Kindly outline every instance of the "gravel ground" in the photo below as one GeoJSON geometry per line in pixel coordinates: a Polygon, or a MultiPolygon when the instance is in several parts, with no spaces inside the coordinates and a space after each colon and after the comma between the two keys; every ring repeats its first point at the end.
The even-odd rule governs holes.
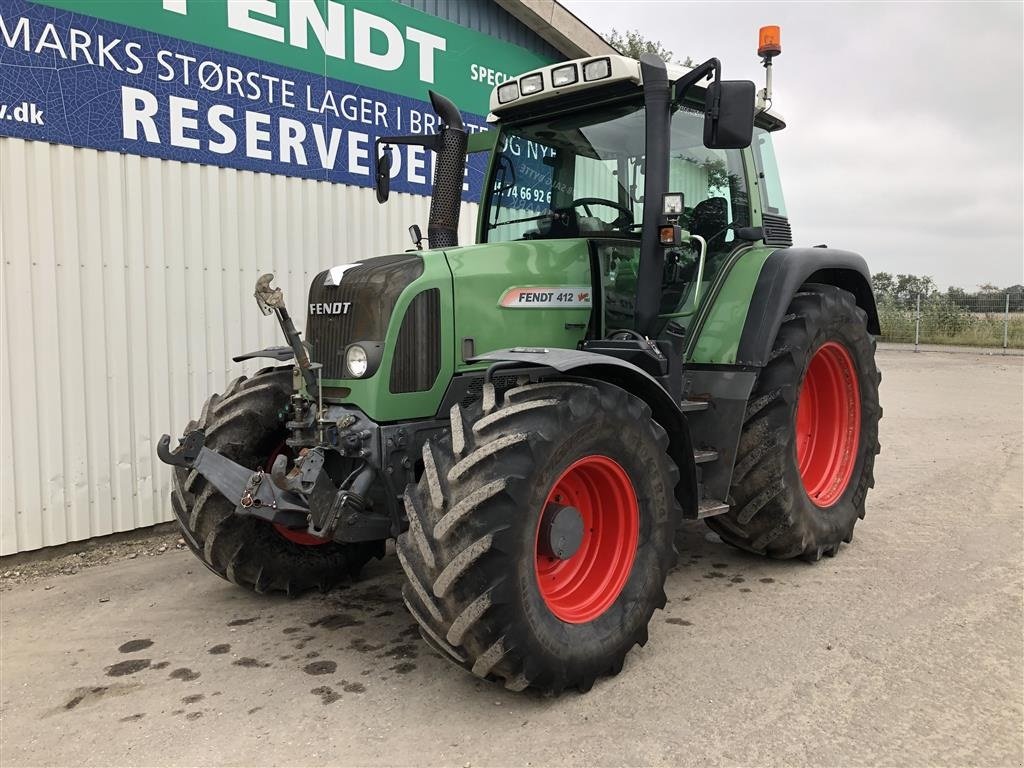
{"type": "MultiPolygon", "coordinates": [[[[169,551],[187,549],[175,524],[163,524],[140,531],[104,537],[91,542],[79,542],[3,558],[0,568],[0,591],[12,589],[17,585],[56,575],[72,576],[87,568],[110,565],[120,560],[132,560],[138,557],[153,557],[162,555],[169,551]]],[[[46,588],[51,589],[55,584],[50,582],[46,588]]]]}
{"type": "Polygon", "coordinates": [[[668,609],[655,615],[648,645],[631,653],[622,675],[599,682],[591,693],[550,698],[506,692],[447,665],[421,642],[400,601],[401,572],[393,557],[371,565],[358,585],[292,601],[252,595],[220,581],[166,534],[140,545],[156,557],[118,549],[104,563],[69,576],[37,564],[19,565],[0,596],[0,762],[5,766],[36,765],[915,765],[1022,765],[1024,714],[1022,518],[1024,511],[1024,359],[883,351],[883,447],[865,520],[839,556],[816,564],[768,562],[731,549],[697,522],[680,531],[681,565],[668,577],[668,609]]]}

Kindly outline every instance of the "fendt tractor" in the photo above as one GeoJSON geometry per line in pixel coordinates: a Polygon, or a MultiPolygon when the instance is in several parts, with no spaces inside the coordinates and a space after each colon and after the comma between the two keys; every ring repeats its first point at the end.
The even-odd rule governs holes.
{"type": "Polygon", "coordinates": [[[503,82],[491,94],[491,130],[469,135],[457,107],[438,93],[428,93],[440,125],[433,135],[381,137],[375,146],[377,197],[386,201],[399,145],[417,144],[436,152],[427,237],[412,225],[413,247],[402,253],[370,258],[354,253],[314,277],[302,339],[270,274],[258,278],[255,296],[262,312],[275,315],[288,344],[238,356],[278,361],[210,398],[173,450],[165,434],[157,452],[174,470],[172,505],[190,548],[214,573],[258,593],[324,590],[355,574],[392,539],[405,577],[402,596],[426,643],[446,659],[510,689],[588,690],[599,676],[618,673],[630,648],[646,643],[651,615],[666,604],[665,580],[677,560],[676,533],[684,520],[703,520],[728,544],[772,558],[817,560],[850,542],[872,483],[880,410],[874,349],[879,323],[867,266],[860,255],[823,246],[793,247],[771,139],[786,124],[771,108],[771,64],[780,49],[778,27],[766,27],[758,51],[766,70],[766,85],[724,80],[717,58],[691,68],[612,55],[556,63],[503,82]],[[475,244],[459,245],[457,230],[468,153],[489,151],[475,244]]]}

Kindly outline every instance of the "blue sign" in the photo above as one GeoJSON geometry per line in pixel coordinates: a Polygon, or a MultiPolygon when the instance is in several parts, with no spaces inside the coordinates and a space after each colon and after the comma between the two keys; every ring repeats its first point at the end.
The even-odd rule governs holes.
{"type": "MultiPolygon", "coordinates": [[[[426,99],[416,99],[262,61],[76,13],[19,0],[0,0],[0,135],[361,186],[372,186],[374,141],[378,136],[431,133],[437,128],[437,118],[426,99]]],[[[392,156],[392,191],[429,195],[434,156],[422,147],[396,146],[392,156]]],[[[469,202],[479,200],[487,157],[471,155],[462,197],[469,202]]],[[[487,130],[483,116],[464,114],[469,132],[487,130]]]]}

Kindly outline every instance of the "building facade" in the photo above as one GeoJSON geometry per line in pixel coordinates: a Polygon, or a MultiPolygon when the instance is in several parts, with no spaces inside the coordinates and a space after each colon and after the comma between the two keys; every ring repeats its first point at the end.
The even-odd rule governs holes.
{"type": "MultiPolygon", "coordinates": [[[[407,249],[409,224],[426,225],[433,157],[420,147],[403,148],[392,168],[392,200],[378,207],[371,184],[374,141],[378,136],[430,132],[435,122],[426,93],[432,88],[458,104],[471,131],[484,130],[490,90],[515,73],[565,58],[610,52],[603,40],[555,2],[505,0],[107,0],[0,0],[0,440],[0,554],[11,554],[170,521],[169,474],[154,452],[162,433],[179,434],[210,394],[259,365],[231,363],[232,355],[280,342],[275,321],[260,315],[251,296],[258,275],[271,271],[293,307],[302,307],[310,279],[326,266],[407,249]]],[[[485,159],[473,157],[463,189],[462,242],[471,242],[485,159]]]]}

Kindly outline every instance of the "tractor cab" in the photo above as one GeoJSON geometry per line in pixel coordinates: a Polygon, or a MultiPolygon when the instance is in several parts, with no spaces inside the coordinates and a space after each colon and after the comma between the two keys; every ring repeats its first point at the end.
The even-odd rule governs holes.
{"type": "MultiPolygon", "coordinates": [[[[682,335],[696,318],[701,301],[734,253],[763,238],[761,186],[779,190],[770,133],[785,126],[781,118],[765,109],[771,96],[763,90],[755,122],[753,83],[722,81],[717,59],[693,68],[614,56],[564,63],[530,72],[493,89],[490,120],[495,124],[494,151],[478,224],[478,242],[488,243],[579,238],[586,240],[592,260],[594,295],[600,297],[601,316],[589,325],[596,338],[629,329],[655,339],[669,331],[682,335]],[[663,76],[670,83],[667,103],[651,81],[663,76]],[[637,312],[640,272],[646,272],[642,312],[637,312]],[[765,186],[765,167],[774,178],[765,186]]],[[[785,216],[779,193],[771,210],[785,216]]]]}
{"type": "MultiPolygon", "coordinates": [[[[479,241],[487,243],[585,238],[597,268],[595,291],[603,296],[600,333],[635,328],[637,277],[640,265],[646,194],[645,108],[639,93],[581,110],[537,116],[499,126],[491,181],[486,187],[479,226],[479,241]]],[[[682,326],[694,314],[701,292],[714,278],[730,252],[745,241],[737,239],[737,231],[752,226],[743,150],[707,148],[703,138],[705,116],[698,103],[679,104],[671,116],[668,149],[668,191],[679,208],[664,212],[662,198],[655,201],[659,214],[672,217],[689,239],[666,247],[659,290],[658,321],[651,336],[660,336],[670,319],[682,326]],[[702,265],[700,242],[707,244],[702,265]]]]}

